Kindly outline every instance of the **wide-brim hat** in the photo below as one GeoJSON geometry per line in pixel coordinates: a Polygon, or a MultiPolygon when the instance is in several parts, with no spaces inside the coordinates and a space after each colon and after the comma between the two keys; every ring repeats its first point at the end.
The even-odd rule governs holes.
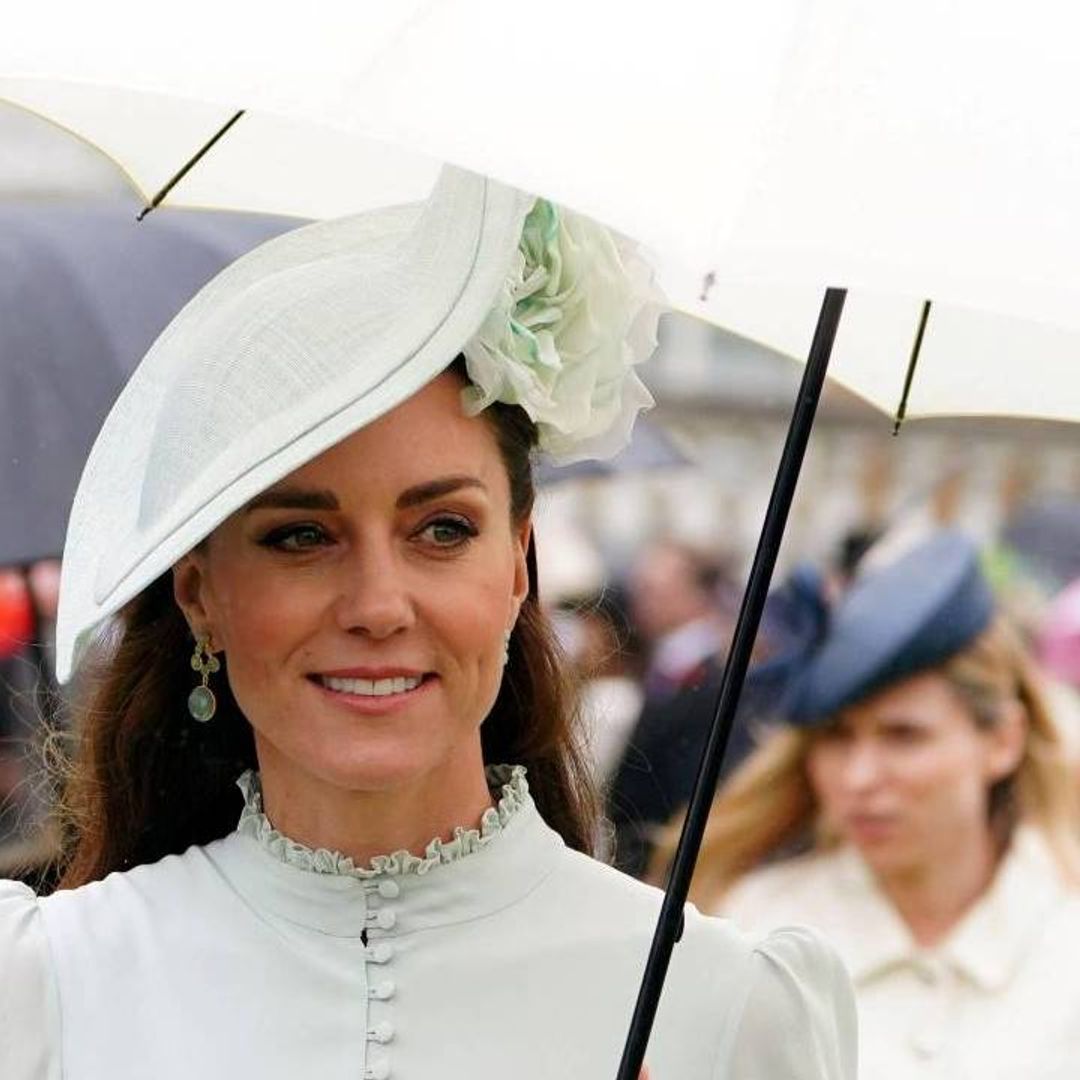
{"type": "Polygon", "coordinates": [[[383,209],[297,229],[254,250],[214,279],[177,316],[152,347],[117,400],[93,446],[73,504],[65,546],[56,638],[57,677],[67,681],[94,631],[252,497],[410,397],[450,364],[488,316],[513,264],[532,197],[472,173],[446,168],[424,204],[383,209]]]}

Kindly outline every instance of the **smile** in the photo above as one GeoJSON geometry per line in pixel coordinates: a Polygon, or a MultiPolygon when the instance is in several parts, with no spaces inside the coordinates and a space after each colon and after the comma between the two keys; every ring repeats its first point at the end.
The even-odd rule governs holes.
{"type": "Polygon", "coordinates": [[[364,697],[382,697],[409,692],[416,689],[423,681],[422,676],[402,676],[378,679],[350,678],[326,676],[316,676],[318,682],[327,689],[340,693],[364,697]]]}

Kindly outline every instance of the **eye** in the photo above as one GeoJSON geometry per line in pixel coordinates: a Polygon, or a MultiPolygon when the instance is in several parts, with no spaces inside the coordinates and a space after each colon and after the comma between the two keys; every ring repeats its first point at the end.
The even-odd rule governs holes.
{"type": "Polygon", "coordinates": [[[443,515],[426,523],[416,535],[437,547],[446,549],[463,546],[478,535],[478,529],[466,518],[449,515],[443,515]]]}
{"type": "Polygon", "coordinates": [[[260,545],[266,547],[285,552],[299,552],[313,549],[330,542],[329,534],[320,525],[313,523],[297,523],[274,528],[259,541],[260,545]]]}
{"type": "Polygon", "coordinates": [[[883,726],[882,733],[887,741],[898,744],[914,744],[922,741],[927,737],[928,731],[923,727],[914,723],[900,722],[894,722],[883,726]]]}
{"type": "Polygon", "coordinates": [[[841,721],[827,724],[814,732],[815,740],[824,743],[842,743],[851,741],[853,734],[851,726],[841,721]]]}

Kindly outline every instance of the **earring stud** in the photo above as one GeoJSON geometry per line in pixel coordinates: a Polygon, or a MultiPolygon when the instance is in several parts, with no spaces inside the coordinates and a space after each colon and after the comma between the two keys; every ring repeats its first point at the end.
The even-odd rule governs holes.
{"type": "Polygon", "coordinates": [[[195,648],[191,661],[191,668],[201,675],[201,685],[196,686],[189,695],[187,702],[189,712],[193,719],[201,723],[210,721],[216,712],[216,697],[208,685],[210,674],[220,670],[220,662],[211,650],[211,640],[209,635],[202,634],[197,637],[195,648]]]}

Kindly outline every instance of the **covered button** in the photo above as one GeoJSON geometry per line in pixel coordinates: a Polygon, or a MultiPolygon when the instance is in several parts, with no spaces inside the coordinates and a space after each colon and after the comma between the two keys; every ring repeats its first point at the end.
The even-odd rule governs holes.
{"type": "Polygon", "coordinates": [[[384,980],[376,985],[369,988],[369,997],[374,999],[383,1001],[388,1000],[393,997],[396,988],[393,980],[384,980]]]}
{"type": "Polygon", "coordinates": [[[394,1029],[392,1024],[388,1020],[383,1020],[368,1031],[368,1035],[370,1039],[378,1043],[383,1044],[390,1042],[394,1035],[394,1029]]]}
{"type": "Polygon", "coordinates": [[[384,909],[377,912],[373,920],[376,926],[383,930],[389,930],[393,928],[396,922],[396,916],[393,911],[384,909]]]}
{"type": "Polygon", "coordinates": [[[387,963],[393,956],[393,946],[387,943],[379,943],[369,950],[369,954],[370,958],[374,963],[381,964],[387,963]]]}
{"type": "Polygon", "coordinates": [[[401,889],[399,884],[395,881],[391,879],[380,880],[377,888],[378,894],[385,899],[395,899],[400,895],[401,889]]]}
{"type": "Polygon", "coordinates": [[[388,1080],[390,1073],[390,1065],[388,1059],[384,1058],[369,1065],[365,1072],[365,1076],[366,1080],[388,1080]]]}

